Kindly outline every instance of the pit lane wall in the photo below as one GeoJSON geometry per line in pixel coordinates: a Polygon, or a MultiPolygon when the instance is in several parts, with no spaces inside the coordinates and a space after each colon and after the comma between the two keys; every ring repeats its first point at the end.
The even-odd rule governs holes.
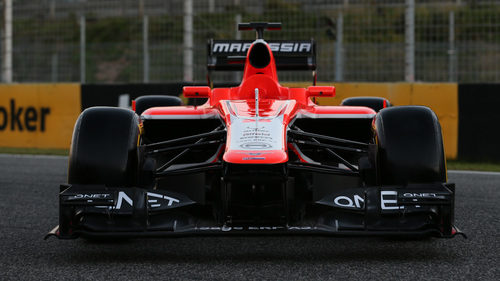
{"type": "MultiPolygon", "coordinates": [[[[53,148],[69,149],[74,124],[81,111],[92,106],[129,106],[131,100],[141,95],[162,94],[179,95],[184,85],[194,85],[190,83],[128,84],[101,84],[83,85],[75,84],[8,84],[0,85],[0,147],[53,148]]],[[[318,98],[319,105],[338,105],[345,98],[355,96],[380,96],[388,98],[394,105],[427,105],[436,112],[442,126],[446,155],[448,159],[459,159],[479,161],[500,161],[500,151],[495,147],[498,131],[493,127],[500,123],[497,107],[500,102],[500,84],[415,83],[318,83],[318,85],[336,85],[336,98],[318,98]]],[[[311,83],[282,83],[287,87],[308,87],[311,83]]],[[[218,86],[231,86],[227,84],[218,86]]]]}

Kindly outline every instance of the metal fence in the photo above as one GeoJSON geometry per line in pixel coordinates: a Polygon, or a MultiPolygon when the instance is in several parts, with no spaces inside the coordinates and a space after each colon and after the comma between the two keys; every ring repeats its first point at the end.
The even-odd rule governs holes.
{"type": "MultiPolygon", "coordinates": [[[[2,63],[3,74],[11,72],[13,82],[77,82],[96,83],[137,82],[206,81],[206,42],[208,38],[227,39],[241,38],[248,39],[255,38],[253,33],[236,31],[236,22],[263,21],[283,22],[283,30],[279,32],[266,32],[265,39],[315,39],[318,44],[318,81],[432,81],[485,82],[500,82],[500,0],[296,0],[100,0],[14,0],[12,8],[12,37],[6,29],[6,7],[7,0],[3,0],[2,63]],[[7,46],[12,38],[12,52],[7,46]]],[[[280,73],[280,79],[285,81],[310,80],[310,73],[280,73]]],[[[223,73],[215,77],[218,81],[231,81],[238,79],[238,74],[223,73]]]]}

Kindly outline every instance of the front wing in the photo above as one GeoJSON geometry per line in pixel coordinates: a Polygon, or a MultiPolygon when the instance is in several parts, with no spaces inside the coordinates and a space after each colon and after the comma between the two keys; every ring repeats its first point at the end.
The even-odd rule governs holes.
{"type": "Polygon", "coordinates": [[[294,223],[273,225],[269,224],[257,224],[235,225],[221,224],[213,220],[198,216],[201,203],[196,202],[182,194],[163,190],[151,190],[133,187],[110,187],[95,185],[61,185],[59,219],[59,225],[45,236],[55,236],[61,239],[70,239],[82,236],[89,237],[143,237],[199,235],[262,234],[310,234],[335,235],[429,236],[451,238],[457,235],[466,236],[453,225],[454,195],[454,184],[434,183],[435,184],[353,188],[330,194],[309,204],[314,211],[294,223]]]}

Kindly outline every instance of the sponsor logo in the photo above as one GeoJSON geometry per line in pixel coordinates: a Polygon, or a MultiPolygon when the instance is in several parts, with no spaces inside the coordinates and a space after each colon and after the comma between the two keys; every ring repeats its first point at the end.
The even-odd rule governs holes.
{"type": "Polygon", "coordinates": [[[213,46],[213,53],[220,53],[239,52],[247,52],[250,47],[252,43],[215,43],[213,46]]]}
{"type": "MultiPolygon", "coordinates": [[[[340,208],[354,209],[358,209],[360,210],[364,209],[365,199],[361,196],[357,194],[353,194],[348,196],[342,195],[335,197],[333,201],[333,206],[340,208]]],[[[382,210],[397,210],[404,209],[404,206],[399,206],[397,198],[398,192],[396,191],[380,191],[380,206],[382,210]]],[[[404,193],[403,196],[409,198],[436,198],[439,196],[434,193],[404,193]]],[[[414,206],[418,208],[421,206],[414,206]]]]}
{"type": "MultiPolygon", "coordinates": [[[[307,53],[311,52],[312,48],[312,43],[308,42],[278,42],[274,43],[270,43],[268,44],[272,52],[293,53],[307,53]]],[[[214,54],[219,53],[224,53],[247,52],[252,45],[252,43],[220,43],[218,42],[213,45],[212,51],[214,54]]]]}
{"type": "Polygon", "coordinates": [[[272,153],[273,152],[250,152],[245,151],[241,152],[236,152],[239,154],[243,154],[251,156],[257,156],[264,155],[272,153]]]}
{"type": "Polygon", "coordinates": [[[405,207],[403,206],[398,206],[397,203],[397,191],[382,191],[380,192],[381,198],[381,209],[384,210],[397,210],[402,209],[405,207]]]}
{"type": "Polygon", "coordinates": [[[68,200],[84,200],[103,199],[111,199],[111,194],[104,194],[101,193],[97,194],[78,194],[71,196],[68,197],[68,200]]]}
{"type": "Polygon", "coordinates": [[[241,227],[233,227],[227,226],[224,226],[220,227],[199,227],[198,230],[205,231],[223,231],[225,232],[235,230],[245,230],[245,228],[241,227]]]}
{"type": "Polygon", "coordinates": [[[248,149],[252,150],[257,149],[267,149],[271,147],[272,147],[272,145],[267,143],[257,142],[252,142],[250,143],[245,143],[240,145],[240,147],[245,148],[243,149],[248,149]]]}
{"type": "Polygon", "coordinates": [[[338,196],[334,199],[334,203],[337,207],[346,208],[350,208],[363,209],[364,207],[364,198],[358,195],[354,195],[353,198],[351,198],[347,196],[338,196]]]}
{"type": "Polygon", "coordinates": [[[121,209],[123,201],[124,201],[131,206],[133,206],[133,200],[124,192],[120,191],[118,195],[118,197],[116,205],[114,207],[110,207],[110,208],[117,209],[121,209]]]}
{"type": "MultiPolygon", "coordinates": [[[[153,209],[153,208],[157,208],[161,207],[165,205],[169,207],[174,206],[174,204],[180,203],[180,200],[172,197],[160,194],[149,192],[147,192],[149,207],[153,209]]],[[[133,201],[125,192],[121,191],[118,193],[118,197],[115,206],[109,206],[111,207],[103,206],[95,206],[98,208],[106,208],[120,210],[126,204],[133,208],[133,201]]]]}
{"type": "Polygon", "coordinates": [[[147,193],[148,197],[157,198],[159,198],[157,199],[148,199],[148,203],[150,203],[152,208],[156,208],[161,207],[162,204],[157,200],[160,199],[162,199],[167,201],[167,206],[172,206],[173,203],[179,203],[180,201],[178,199],[164,195],[149,192],[147,193]]]}
{"type": "Polygon", "coordinates": [[[243,157],[242,160],[264,160],[267,158],[263,157],[243,157]]]}
{"type": "Polygon", "coordinates": [[[313,228],[314,227],[308,226],[291,226],[287,227],[281,226],[250,226],[246,227],[236,226],[224,226],[220,227],[214,226],[209,226],[205,227],[199,227],[198,230],[203,231],[221,231],[225,232],[232,231],[269,231],[292,230],[312,230],[313,228]]]}
{"type": "Polygon", "coordinates": [[[405,193],[404,192],[403,197],[410,198],[436,198],[439,196],[435,193],[405,193]]]}
{"type": "Polygon", "coordinates": [[[30,106],[26,107],[16,106],[15,100],[11,98],[9,106],[5,107],[0,105],[0,132],[8,129],[11,131],[25,131],[33,132],[37,131],[44,132],[46,129],[46,120],[51,111],[50,108],[46,107],[37,108],[30,106]]]}

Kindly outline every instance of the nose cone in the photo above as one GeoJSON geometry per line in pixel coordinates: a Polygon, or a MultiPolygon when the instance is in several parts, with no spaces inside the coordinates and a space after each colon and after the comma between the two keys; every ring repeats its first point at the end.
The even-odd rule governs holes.
{"type": "Polygon", "coordinates": [[[225,162],[238,164],[274,164],[283,163],[288,161],[288,156],[286,148],[286,128],[285,123],[287,116],[285,113],[288,106],[294,106],[288,101],[273,101],[267,107],[263,101],[262,110],[259,109],[258,117],[255,111],[257,107],[250,101],[246,100],[244,101],[226,101],[226,107],[229,113],[228,132],[226,150],[223,159],[225,162]]]}
{"type": "Polygon", "coordinates": [[[286,152],[279,150],[268,151],[258,150],[232,150],[225,153],[223,157],[223,160],[228,163],[239,164],[275,164],[284,163],[288,161],[288,156],[286,152]]]}

